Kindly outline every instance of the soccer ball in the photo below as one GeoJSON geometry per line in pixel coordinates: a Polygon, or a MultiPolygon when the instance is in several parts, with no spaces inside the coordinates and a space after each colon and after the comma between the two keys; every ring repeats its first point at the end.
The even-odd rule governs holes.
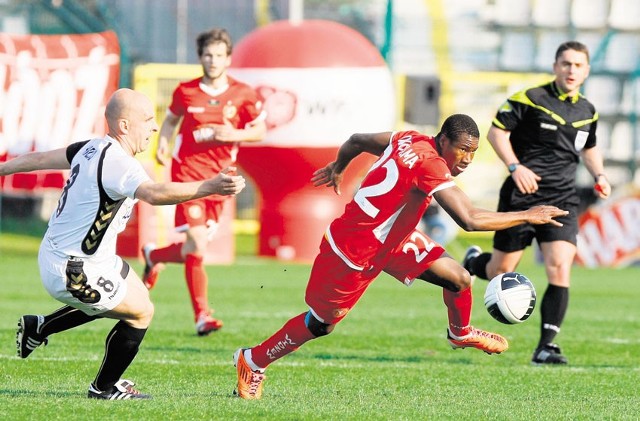
{"type": "Polygon", "coordinates": [[[536,292],[534,286],[526,276],[516,272],[507,272],[496,276],[489,282],[484,295],[484,303],[490,315],[498,321],[505,324],[516,324],[521,323],[527,319],[532,313],[535,307],[536,301],[536,292]]]}

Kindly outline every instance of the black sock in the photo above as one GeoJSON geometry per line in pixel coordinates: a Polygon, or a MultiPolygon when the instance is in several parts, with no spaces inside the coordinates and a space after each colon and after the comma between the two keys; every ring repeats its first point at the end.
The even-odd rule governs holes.
{"type": "Polygon", "coordinates": [[[44,322],[39,333],[44,337],[79,326],[101,317],[88,315],[82,311],[70,306],[65,306],[45,316],[44,317],[44,322]]]}
{"type": "Polygon", "coordinates": [[[485,252],[470,260],[469,265],[470,270],[471,268],[471,273],[482,279],[488,280],[486,269],[487,264],[491,258],[492,254],[485,252]]]}
{"type": "Polygon", "coordinates": [[[93,384],[98,390],[110,392],[115,384],[134,359],[147,330],[148,329],[137,329],[120,320],[114,327],[108,335],[106,339],[105,353],[102,364],[93,384]]]}
{"type": "Polygon", "coordinates": [[[544,346],[546,344],[551,343],[559,332],[568,307],[569,297],[569,288],[556,286],[552,285],[548,285],[543,297],[541,304],[541,335],[538,347],[544,346]]]}

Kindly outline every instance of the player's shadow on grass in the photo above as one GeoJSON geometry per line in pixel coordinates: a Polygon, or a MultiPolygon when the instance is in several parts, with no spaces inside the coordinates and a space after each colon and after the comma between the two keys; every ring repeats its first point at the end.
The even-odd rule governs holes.
{"type": "Polygon", "coordinates": [[[30,397],[39,398],[44,396],[55,397],[70,397],[87,396],[81,394],[83,393],[76,391],[62,391],[58,390],[54,391],[39,391],[16,389],[0,389],[0,396],[6,396],[19,398],[26,397],[30,397]]]}
{"type": "Polygon", "coordinates": [[[205,348],[177,346],[146,346],[145,344],[144,348],[145,352],[160,352],[165,354],[167,353],[203,354],[211,351],[205,348]]]}
{"type": "Polygon", "coordinates": [[[444,356],[444,353],[430,350],[425,350],[422,355],[417,354],[413,355],[397,356],[393,356],[381,354],[368,356],[359,354],[340,355],[325,353],[319,353],[313,354],[312,358],[325,361],[335,360],[336,361],[360,361],[370,363],[403,363],[412,364],[432,362],[435,360],[441,361],[446,359],[448,363],[469,365],[477,363],[471,359],[464,356],[444,356]]]}

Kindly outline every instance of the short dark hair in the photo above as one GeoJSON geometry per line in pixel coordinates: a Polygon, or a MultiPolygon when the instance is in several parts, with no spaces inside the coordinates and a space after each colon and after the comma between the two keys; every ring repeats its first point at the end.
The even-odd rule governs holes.
{"type": "Polygon", "coordinates": [[[589,51],[587,46],[577,41],[568,41],[561,44],[557,49],[555,57],[555,61],[557,61],[564,51],[569,50],[574,50],[580,52],[585,53],[588,64],[590,59],[589,55],[589,51]]]}
{"type": "Polygon", "coordinates": [[[475,121],[470,116],[463,114],[453,114],[446,119],[443,124],[440,131],[436,137],[439,138],[444,135],[452,141],[457,141],[462,136],[470,136],[476,138],[480,136],[478,127],[475,121]]]}
{"type": "Polygon", "coordinates": [[[202,56],[204,49],[209,45],[213,43],[224,43],[227,48],[227,55],[230,56],[232,52],[233,44],[230,36],[226,30],[222,28],[214,28],[206,32],[199,34],[196,40],[198,57],[202,56]]]}

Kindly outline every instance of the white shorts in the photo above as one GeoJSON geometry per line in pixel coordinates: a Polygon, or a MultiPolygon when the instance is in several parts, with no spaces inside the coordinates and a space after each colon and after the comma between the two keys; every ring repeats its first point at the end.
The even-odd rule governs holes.
{"type": "Polygon", "coordinates": [[[121,303],[127,292],[127,285],[126,278],[130,269],[129,265],[116,255],[105,264],[95,264],[90,259],[73,257],[61,257],[44,246],[44,240],[38,258],[42,283],[50,295],[57,300],[80,310],[89,315],[96,315],[111,310],[121,303]]]}

